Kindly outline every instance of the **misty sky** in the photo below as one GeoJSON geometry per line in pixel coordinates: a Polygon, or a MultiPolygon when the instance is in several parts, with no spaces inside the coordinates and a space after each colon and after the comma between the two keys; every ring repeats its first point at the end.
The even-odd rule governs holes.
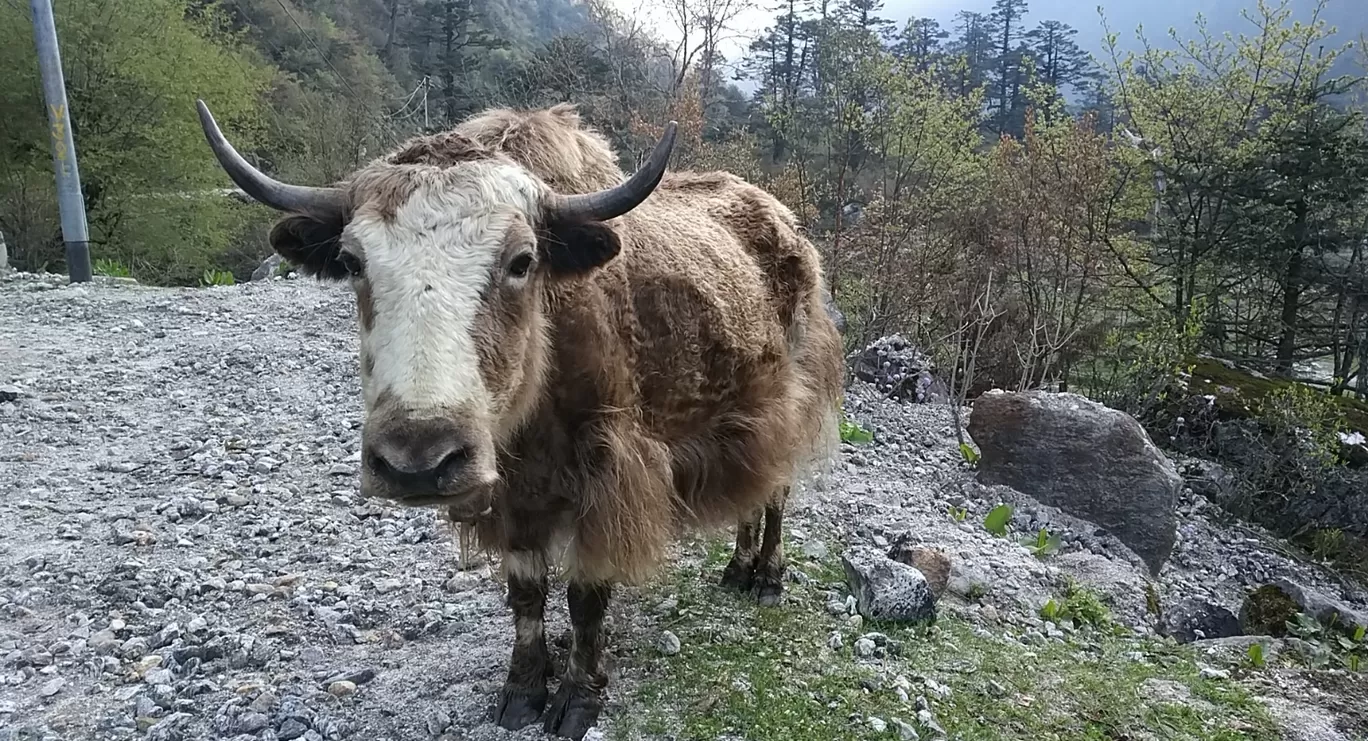
{"type": "MultiPolygon", "coordinates": [[[[1123,48],[1135,48],[1136,28],[1142,24],[1147,38],[1158,46],[1166,45],[1169,27],[1175,27],[1183,38],[1191,37],[1198,13],[1207,19],[1209,27],[1218,32],[1252,32],[1252,25],[1241,17],[1241,10],[1255,11],[1257,0],[1030,0],[1026,24],[1028,28],[1043,20],[1060,20],[1079,30],[1077,41],[1088,51],[1101,55],[1104,32],[1097,5],[1102,4],[1108,26],[1120,36],[1119,41],[1123,48]]],[[[988,14],[994,0],[886,0],[882,16],[902,23],[911,16],[930,16],[949,29],[953,29],[955,13],[963,9],[988,14]]],[[[1339,29],[1337,43],[1359,38],[1359,34],[1368,32],[1368,0],[1327,0],[1322,18],[1339,29]]],[[[759,30],[768,25],[774,14],[761,8],[746,13],[738,24],[738,37],[727,50],[729,58],[735,59],[759,30]]],[[[671,26],[653,6],[660,0],[612,0],[622,11],[653,19],[652,26],[669,39],[678,38],[671,26]]],[[[1291,0],[1295,18],[1306,21],[1316,5],[1316,0],[1291,0]]],[[[762,6],[777,6],[776,0],[759,0],[762,6]]],[[[1280,0],[1270,0],[1269,5],[1276,6],[1280,0]]],[[[743,89],[751,89],[753,84],[742,84],[743,89]]]]}

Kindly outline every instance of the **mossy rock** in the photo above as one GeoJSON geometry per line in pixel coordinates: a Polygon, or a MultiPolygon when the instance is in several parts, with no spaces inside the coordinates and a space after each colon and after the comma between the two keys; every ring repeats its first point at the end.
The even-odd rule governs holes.
{"type": "Polygon", "coordinates": [[[1301,608],[1294,598],[1277,585],[1271,584],[1256,589],[1247,596],[1240,609],[1239,620],[1244,635],[1269,635],[1277,637],[1287,636],[1287,622],[1293,620],[1301,608]]]}
{"type": "MultiPolygon", "coordinates": [[[[1219,359],[1208,357],[1192,358],[1192,373],[1187,387],[1191,395],[1209,395],[1214,397],[1217,408],[1223,417],[1237,419],[1254,418],[1259,402],[1270,393],[1294,385],[1294,381],[1257,375],[1245,370],[1229,367],[1219,359]]],[[[1345,425],[1350,429],[1368,433],[1368,401],[1347,397],[1336,397],[1335,401],[1339,411],[1343,413],[1345,425]]]]}

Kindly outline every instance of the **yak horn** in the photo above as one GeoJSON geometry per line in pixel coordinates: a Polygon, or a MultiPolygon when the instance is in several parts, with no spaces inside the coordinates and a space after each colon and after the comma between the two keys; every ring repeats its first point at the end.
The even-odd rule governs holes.
{"type": "Polygon", "coordinates": [[[677,123],[671,120],[666,126],[662,137],[655,147],[645,164],[624,183],[595,193],[570,195],[555,194],[547,206],[553,220],[573,222],[604,221],[627,213],[642,203],[657,187],[667,167],[676,136],[677,123]]]}
{"type": "Polygon", "coordinates": [[[330,187],[313,187],[292,185],[280,182],[264,174],[247,162],[227,141],[204,102],[196,100],[198,115],[207,140],[220,164],[235,184],[255,200],[277,210],[323,217],[338,217],[345,211],[345,199],[341,189],[330,187]]]}

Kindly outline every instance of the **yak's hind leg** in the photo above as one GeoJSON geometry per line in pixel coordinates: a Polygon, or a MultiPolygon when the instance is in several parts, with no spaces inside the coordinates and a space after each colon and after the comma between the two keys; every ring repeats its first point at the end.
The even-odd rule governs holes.
{"type": "Polygon", "coordinates": [[[762,542],[757,556],[755,560],[753,582],[751,590],[753,597],[763,606],[775,606],[781,601],[783,591],[786,561],[782,540],[783,520],[790,489],[787,485],[777,490],[770,502],[764,508],[765,519],[762,542]]]}
{"type": "Polygon", "coordinates": [[[763,509],[757,509],[753,516],[738,521],[737,526],[735,547],[733,557],[724,569],[721,579],[721,586],[743,592],[751,592],[756,564],[757,554],[760,548],[760,533],[762,525],[763,509]]]}
{"type": "Polygon", "coordinates": [[[547,564],[543,553],[530,551],[510,551],[504,557],[508,583],[507,601],[515,619],[515,641],[506,682],[500,692],[495,714],[496,722],[505,729],[518,730],[536,721],[544,709],[548,695],[546,683],[551,667],[544,631],[544,608],[548,590],[547,564]]]}
{"type": "Polygon", "coordinates": [[[600,666],[603,641],[602,625],[611,593],[609,584],[585,584],[573,581],[567,585],[568,604],[573,633],[572,646],[564,675],[544,722],[545,732],[579,741],[596,722],[603,708],[602,693],[609,679],[600,666]]]}

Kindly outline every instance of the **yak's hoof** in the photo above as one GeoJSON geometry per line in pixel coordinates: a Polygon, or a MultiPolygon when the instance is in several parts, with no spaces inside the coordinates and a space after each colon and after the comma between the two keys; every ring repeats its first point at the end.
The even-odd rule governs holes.
{"type": "Polygon", "coordinates": [[[751,596],[762,606],[770,607],[777,606],[782,600],[784,589],[782,572],[776,573],[758,570],[755,575],[753,586],[751,590],[751,596]]]}
{"type": "Polygon", "coordinates": [[[505,685],[499,692],[499,699],[495,714],[497,724],[505,729],[515,731],[534,723],[540,716],[545,707],[548,695],[546,688],[529,688],[505,685]]]}
{"type": "Polygon", "coordinates": [[[550,709],[544,721],[544,731],[549,734],[581,741],[589,729],[594,726],[603,708],[603,704],[598,692],[571,684],[562,684],[552,701],[550,709]]]}
{"type": "Polygon", "coordinates": [[[720,582],[721,586],[741,592],[748,592],[752,588],[755,572],[753,563],[743,563],[733,558],[724,569],[720,582]]]}

